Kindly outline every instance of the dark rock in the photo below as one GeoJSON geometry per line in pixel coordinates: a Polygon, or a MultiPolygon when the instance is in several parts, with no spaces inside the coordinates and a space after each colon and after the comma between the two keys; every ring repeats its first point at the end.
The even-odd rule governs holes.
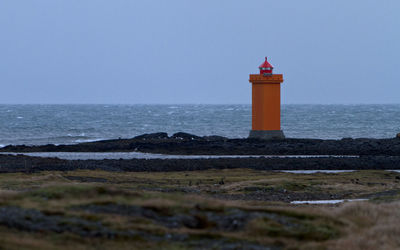
{"type": "MultiPolygon", "coordinates": [[[[7,206],[3,207],[0,207],[0,225],[23,231],[44,233],[45,232],[49,232],[62,233],[66,232],[78,235],[82,237],[96,237],[111,238],[113,239],[117,237],[147,240],[165,241],[166,240],[164,236],[156,234],[152,234],[148,232],[131,230],[120,230],[112,229],[104,225],[100,222],[92,221],[78,217],[46,214],[38,210],[32,209],[28,209],[12,206],[7,206]]],[[[175,241],[188,241],[188,236],[184,234],[177,234],[173,233],[168,236],[168,240],[175,241]]]]}
{"type": "MultiPolygon", "coordinates": [[[[131,171],[135,172],[152,171],[156,172],[163,171],[191,171],[213,169],[227,169],[246,168],[260,170],[316,170],[320,169],[341,170],[393,169],[400,169],[400,156],[387,156],[383,155],[379,156],[345,157],[320,157],[298,158],[293,157],[285,158],[252,157],[240,158],[216,158],[194,159],[139,159],[117,160],[63,160],[55,158],[50,158],[32,157],[21,155],[0,155],[0,173],[24,172],[28,173],[42,171],[68,171],[80,169],[93,170],[116,171],[131,171]]],[[[100,179],[81,179],[85,181],[104,181],[100,179]]]]}
{"type": "Polygon", "coordinates": [[[161,132],[157,132],[159,133],[155,133],[145,134],[134,137],[134,139],[141,140],[146,140],[163,139],[167,139],[169,138],[167,133],[161,132]]]}
{"type": "Polygon", "coordinates": [[[106,237],[110,238],[115,236],[118,233],[104,226],[99,222],[94,222],[75,217],[53,216],[46,215],[37,210],[31,209],[26,209],[8,206],[9,207],[0,207],[0,224],[12,228],[20,230],[38,232],[56,232],[58,233],[69,232],[77,234],[81,236],[90,237],[106,237]],[[89,228],[91,229],[90,231],[86,230],[89,228]]]}
{"type": "Polygon", "coordinates": [[[350,137],[346,137],[341,139],[343,140],[341,141],[349,141],[354,140],[350,137]]]}
{"type": "Polygon", "coordinates": [[[88,212],[99,213],[116,214],[126,216],[134,216],[136,217],[141,216],[151,220],[155,223],[160,224],[169,228],[176,228],[185,227],[195,229],[214,228],[223,231],[237,231],[243,228],[249,220],[265,215],[264,213],[250,212],[239,209],[230,209],[218,211],[206,211],[195,208],[190,210],[187,214],[185,213],[178,212],[171,214],[155,209],[131,205],[121,204],[105,204],[103,205],[89,205],[79,206],[74,209],[84,210],[88,212]]]}
{"type": "Polygon", "coordinates": [[[174,139],[187,140],[201,140],[202,138],[202,137],[187,133],[181,132],[179,132],[174,134],[170,137],[174,139]]]}
{"type": "Polygon", "coordinates": [[[293,139],[289,138],[281,140],[274,140],[268,141],[253,139],[232,139],[215,136],[207,136],[201,137],[187,133],[179,132],[170,137],[165,133],[146,134],[129,139],[124,139],[108,140],[68,145],[14,146],[8,146],[0,149],[0,152],[109,152],[134,151],[152,153],[187,155],[254,155],[369,155],[400,156],[400,140],[396,138],[386,139],[366,139],[368,138],[357,139],[345,138],[341,140],[299,139],[293,139]]]}
{"type": "Polygon", "coordinates": [[[202,138],[207,141],[225,141],[229,139],[226,137],[214,135],[210,135],[212,136],[203,136],[202,138]]]}

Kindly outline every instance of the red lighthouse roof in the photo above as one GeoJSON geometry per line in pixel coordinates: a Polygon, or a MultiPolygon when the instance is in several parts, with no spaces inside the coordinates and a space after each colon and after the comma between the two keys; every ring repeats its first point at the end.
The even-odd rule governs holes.
{"type": "Polygon", "coordinates": [[[266,56],[265,58],[265,62],[259,66],[260,72],[261,75],[268,76],[272,75],[273,67],[268,61],[266,56]]]}
{"type": "Polygon", "coordinates": [[[273,66],[268,62],[267,57],[265,57],[265,62],[258,67],[261,68],[272,68],[273,70],[273,66]]]}

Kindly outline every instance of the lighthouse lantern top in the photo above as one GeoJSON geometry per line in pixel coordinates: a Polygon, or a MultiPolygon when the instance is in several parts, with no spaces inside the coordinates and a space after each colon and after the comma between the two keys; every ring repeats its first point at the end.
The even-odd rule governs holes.
{"type": "Polygon", "coordinates": [[[262,75],[267,76],[272,75],[273,67],[268,61],[266,56],[265,58],[265,62],[259,66],[261,76],[262,75]]]}

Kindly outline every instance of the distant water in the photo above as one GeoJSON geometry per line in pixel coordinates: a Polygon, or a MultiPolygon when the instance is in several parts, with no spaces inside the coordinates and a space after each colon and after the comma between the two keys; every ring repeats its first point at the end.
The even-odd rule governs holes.
{"type": "MultiPolygon", "coordinates": [[[[42,152],[24,153],[20,153],[0,152],[0,155],[6,154],[10,154],[14,155],[23,154],[28,156],[41,157],[56,157],[60,159],[73,160],[92,160],[115,159],[117,160],[122,159],[206,159],[229,158],[299,158],[322,158],[326,157],[335,158],[357,158],[360,156],[338,155],[181,155],[159,154],[148,153],[138,152],[42,152]]],[[[293,170],[291,171],[282,171],[280,172],[297,173],[308,173],[310,174],[320,172],[332,173],[349,172],[354,170],[293,170]]]]}
{"type": "MultiPolygon", "coordinates": [[[[246,105],[0,105],[0,146],[11,144],[68,144],[114,138],[130,138],[144,133],[161,132],[173,133],[182,131],[199,135],[219,135],[232,138],[247,137],[251,126],[251,105],[246,105]]],[[[400,105],[283,105],[282,112],[282,127],[287,137],[306,138],[326,138],[336,139],[346,137],[390,138],[400,131],[400,105]]]]}

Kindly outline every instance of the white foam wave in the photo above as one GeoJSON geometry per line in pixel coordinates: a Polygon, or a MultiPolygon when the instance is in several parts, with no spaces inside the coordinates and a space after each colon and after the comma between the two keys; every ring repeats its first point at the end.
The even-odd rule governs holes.
{"type": "Polygon", "coordinates": [[[14,143],[10,143],[10,145],[22,145],[22,144],[31,146],[34,145],[41,145],[52,144],[56,145],[67,144],[73,144],[85,142],[89,142],[110,139],[108,138],[95,137],[89,136],[85,136],[83,132],[82,134],[78,135],[69,134],[62,136],[39,137],[22,139],[15,140],[15,142],[14,143]]]}
{"type": "Polygon", "coordinates": [[[102,138],[97,138],[95,139],[78,139],[73,142],[80,143],[89,142],[93,142],[97,141],[106,140],[102,138]]]}

